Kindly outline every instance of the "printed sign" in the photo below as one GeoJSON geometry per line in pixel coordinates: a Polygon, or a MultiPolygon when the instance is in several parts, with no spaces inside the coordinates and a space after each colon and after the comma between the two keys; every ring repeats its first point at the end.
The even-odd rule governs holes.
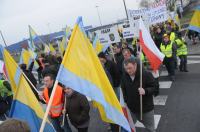
{"type": "Polygon", "coordinates": [[[100,43],[104,45],[105,44],[110,44],[120,42],[120,37],[119,35],[117,26],[113,26],[109,28],[105,28],[100,30],[95,31],[95,32],[98,36],[100,41],[100,43]]]}

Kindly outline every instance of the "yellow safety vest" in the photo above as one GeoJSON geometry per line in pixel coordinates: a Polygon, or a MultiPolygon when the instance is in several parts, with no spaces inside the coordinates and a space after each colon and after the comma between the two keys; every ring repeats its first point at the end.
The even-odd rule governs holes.
{"type": "Polygon", "coordinates": [[[162,53],[168,58],[172,57],[172,47],[173,43],[171,42],[170,44],[164,45],[162,44],[164,43],[161,43],[160,48],[162,53]]]}
{"type": "Polygon", "coordinates": [[[177,47],[177,56],[183,55],[187,55],[188,54],[187,47],[183,41],[179,39],[176,39],[175,41],[177,45],[178,49],[177,47]]]}
{"type": "Polygon", "coordinates": [[[4,83],[5,80],[0,80],[0,96],[4,98],[4,97],[11,96],[12,95],[12,91],[10,91],[5,87],[3,83],[4,83]]]}
{"type": "Polygon", "coordinates": [[[173,32],[171,32],[170,37],[170,41],[173,42],[174,42],[174,41],[176,37],[175,33],[173,32]]]}

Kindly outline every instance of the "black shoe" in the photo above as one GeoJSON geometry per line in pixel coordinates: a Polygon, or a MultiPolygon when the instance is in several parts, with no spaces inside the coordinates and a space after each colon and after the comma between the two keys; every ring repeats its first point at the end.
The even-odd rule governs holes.
{"type": "Polygon", "coordinates": [[[170,79],[171,81],[175,81],[175,77],[174,76],[170,76],[170,79]]]}
{"type": "Polygon", "coordinates": [[[184,70],[184,72],[190,72],[188,70],[184,70]]]}
{"type": "Polygon", "coordinates": [[[184,70],[180,69],[179,70],[180,72],[184,72],[184,70]]]}
{"type": "Polygon", "coordinates": [[[159,95],[159,91],[155,91],[154,93],[154,97],[158,96],[159,95]]]}

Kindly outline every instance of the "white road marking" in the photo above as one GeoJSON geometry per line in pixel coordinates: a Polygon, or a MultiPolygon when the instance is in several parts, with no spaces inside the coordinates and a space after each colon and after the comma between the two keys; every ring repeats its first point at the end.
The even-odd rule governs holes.
{"type": "MultiPolygon", "coordinates": [[[[155,129],[157,129],[161,116],[162,115],[154,115],[155,129]]],[[[137,121],[135,125],[136,127],[145,128],[143,124],[141,122],[137,121]]]]}
{"type": "Polygon", "coordinates": [[[187,56],[187,58],[199,58],[200,60],[200,56],[187,56]]]}
{"type": "Polygon", "coordinates": [[[195,64],[200,63],[200,60],[188,60],[187,64],[195,64]]]}
{"type": "Polygon", "coordinates": [[[159,84],[160,85],[160,89],[169,89],[171,86],[172,85],[172,81],[160,81],[159,84]]]}
{"type": "Polygon", "coordinates": [[[154,105],[165,105],[168,97],[167,95],[160,95],[156,97],[154,97],[154,105]]]}
{"type": "Polygon", "coordinates": [[[165,70],[163,71],[161,71],[160,76],[168,76],[168,72],[165,70]]]}

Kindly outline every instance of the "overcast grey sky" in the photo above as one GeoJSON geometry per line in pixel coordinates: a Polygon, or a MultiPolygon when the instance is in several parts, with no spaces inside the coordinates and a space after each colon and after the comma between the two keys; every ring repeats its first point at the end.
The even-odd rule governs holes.
{"type": "MultiPolygon", "coordinates": [[[[114,22],[118,19],[125,18],[125,13],[123,4],[123,0],[0,0],[0,29],[3,33],[5,39],[8,44],[9,45],[22,40],[29,37],[28,29],[28,25],[31,25],[39,35],[48,33],[53,32],[60,31],[66,25],[73,26],[78,16],[83,16],[83,21],[85,26],[90,25],[96,26],[100,25],[97,13],[95,6],[98,5],[99,7],[99,11],[102,22],[102,24],[108,24],[114,22]]],[[[132,9],[137,9],[139,4],[140,0],[126,0],[127,8],[132,9]]],[[[2,38],[0,38],[0,43],[3,44],[2,38]]]]}

